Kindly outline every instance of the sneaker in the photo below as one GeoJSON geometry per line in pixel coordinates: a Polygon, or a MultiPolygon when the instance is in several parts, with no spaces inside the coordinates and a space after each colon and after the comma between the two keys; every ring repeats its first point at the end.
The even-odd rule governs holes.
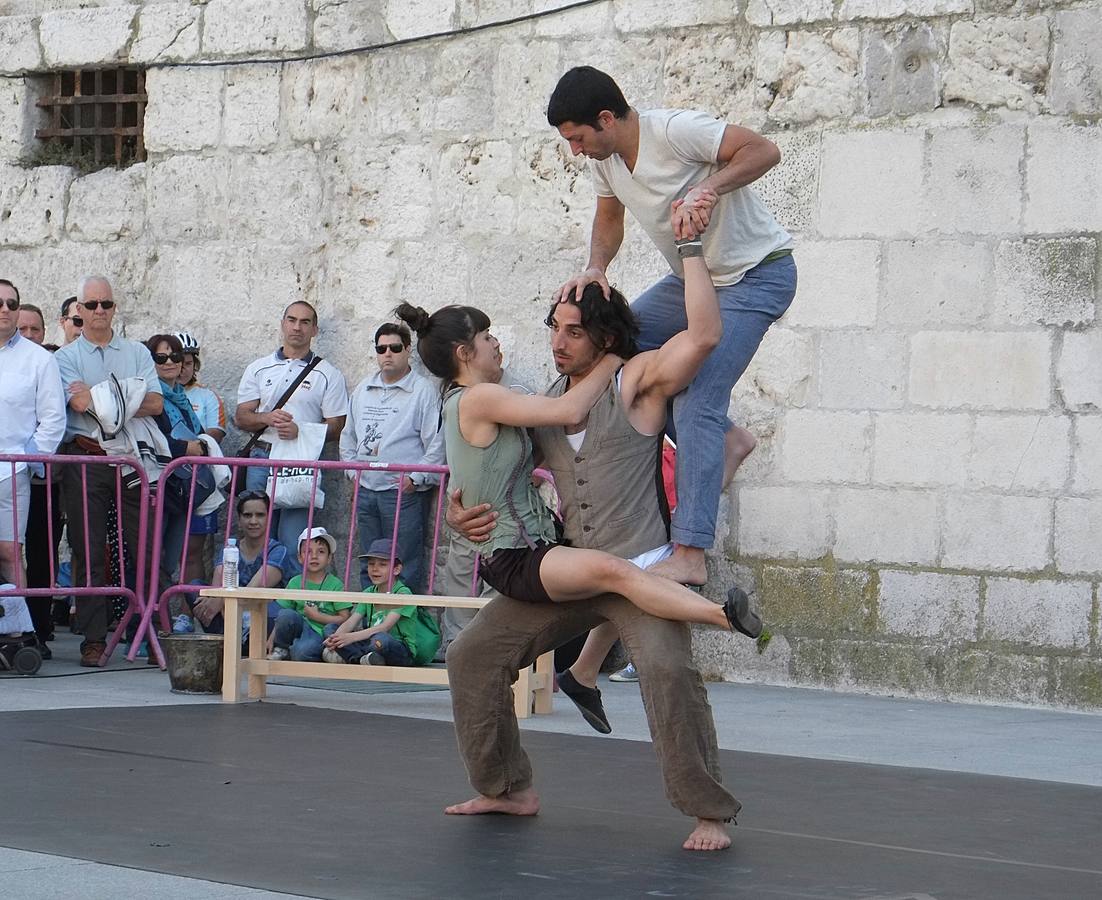
{"type": "Polygon", "coordinates": [[[282,661],[290,659],[290,653],[289,648],[275,646],[268,655],[268,660],[275,661],[282,661]]]}
{"type": "Polygon", "coordinates": [[[102,642],[92,642],[83,644],[81,651],[80,666],[85,667],[98,667],[100,664],[100,660],[106,650],[106,644],[102,642]]]}
{"type": "Polygon", "coordinates": [[[587,723],[601,734],[610,734],[612,729],[604,710],[599,689],[586,687],[576,680],[568,668],[557,675],[557,681],[560,689],[576,706],[587,723]]]}
{"type": "Polygon", "coordinates": [[[178,614],[174,620],[172,626],[172,634],[187,634],[194,633],[195,629],[193,621],[190,616],[183,614],[178,614]]]}
{"type": "Polygon", "coordinates": [[[322,649],[322,658],[323,662],[334,664],[343,664],[344,660],[336,650],[327,647],[322,649]]]}
{"type": "Polygon", "coordinates": [[[724,610],[728,621],[733,631],[737,631],[753,639],[757,638],[761,635],[763,626],[761,618],[752,610],[748,595],[740,588],[736,586],[729,589],[727,600],[724,604],[724,610]]]}
{"type": "Polygon", "coordinates": [[[362,656],[359,661],[360,665],[381,666],[387,665],[384,656],[380,653],[376,651],[371,651],[362,656]]]}
{"type": "Polygon", "coordinates": [[[628,683],[633,683],[638,682],[639,678],[634,663],[630,663],[622,669],[610,675],[609,680],[613,682],[628,683]]]}

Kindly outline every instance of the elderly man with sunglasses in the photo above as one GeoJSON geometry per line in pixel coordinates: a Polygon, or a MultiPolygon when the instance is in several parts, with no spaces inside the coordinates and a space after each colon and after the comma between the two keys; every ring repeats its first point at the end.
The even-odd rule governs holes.
{"type": "MultiPolygon", "coordinates": [[[[92,402],[91,387],[114,376],[120,379],[141,378],[147,389],[135,416],[157,416],[163,409],[162,391],[150,352],[142,343],[120,337],[112,327],[117,308],[109,280],[99,274],[82,278],[78,286],[73,313],[84,321],[82,334],[55,354],[68,400],[68,420],[62,452],[75,455],[105,455],[96,438],[96,422],[87,414],[92,402]]],[[[73,580],[75,586],[84,586],[89,572],[92,587],[106,584],[105,532],[109,506],[115,498],[115,469],[106,465],[87,467],[87,515],[80,466],[63,466],[62,480],[64,501],[73,556],[73,580]],[[90,558],[85,559],[85,546],[90,550],[90,558]]],[[[81,666],[98,666],[106,647],[109,606],[107,598],[82,598],[77,602],[76,623],[83,633],[81,666]]],[[[123,485],[119,515],[126,544],[134,552],[139,544],[140,488],[123,485]]],[[[145,551],[152,551],[150,540],[145,551]]]]}
{"type": "MultiPolygon", "coordinates": [[[[413,465],[442,465],[444,461],[443,433],[440,427],[440,395],[434,384],[410,368],[411,336],[407,326],[387,322],[376,330],[374,342],[379,370],[361,381],[350,396],[347,419],[339,441],[341,460],[398,463],[413,465]]],[[[424,529],[427,499],[438,478],[422,473],[398,475],[388,471],[361,471],[357,505],[357,529],[364,554],[376,539],[391,538],[398,515],[397,555],[403,562],[402,580],[416,593],[424,589],[424,529]]],[[[365,564],[360,578],[365,588],[369,583],[365,564]]]]}

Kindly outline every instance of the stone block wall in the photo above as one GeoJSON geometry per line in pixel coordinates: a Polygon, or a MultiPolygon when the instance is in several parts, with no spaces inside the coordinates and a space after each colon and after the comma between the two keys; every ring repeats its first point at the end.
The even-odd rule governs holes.
{"type": "MultiPolygon", "coordinates": [[[[613,73],[634,105],[697,107],[769,134],[785,157],[758,187],[797,242],[800,293],[732,395],[731,416],[755,432],[760,444],[737,477],[712,563],[716,585],[734,577],[751,586],[775,636],[764,652],[719,634],[697,633],[697,657],[711,677],[1091,708],[1102,706],[1102,653],[1098,632],[1102,547],[1102,326],[1098,318],[1102,177],[1102,10],[1098,0],[722,0],[612,0],[506,27],[332,59],[252,65],[243,60],[322,53],[473,26],[554,8],[554,0],[158,0],[0,0],[0,273],[19,283],[27,299],[53,310],[85,272],[104,272],[114,280],[130,337],[168,328],[193,330],[204,342],[204,377],[232,401],[244,363],[276,346],[279,311],[294,298],[310,299],[322,313],[319,349],[355,382],[371,370],[370,335],[398,301],[475,303],[488,311],[515,367],[537,385],[551,374],[541,319],[553,288],[583,262],[594,200],[586,175],[542,117],[548,94],[562,70],[586,61],[613,73]],[[147,163],[80,177],[66,167],[23,168],[18,161],[32,151],[39,77],[52,68],[129,62],[148,65],[147,163]],[[158,67],[159,63],[227,62],[224,66],[158,67]]],[[[632,226],[611,277],[630,297],[663,273],[662,259],[632,226]]]]}

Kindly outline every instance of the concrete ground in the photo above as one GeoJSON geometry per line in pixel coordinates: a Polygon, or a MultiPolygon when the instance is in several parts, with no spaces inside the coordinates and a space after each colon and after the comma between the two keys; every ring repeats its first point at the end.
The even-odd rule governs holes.
{"type": "MultiPolygon", "coordinates": [[[[830,760],[1040,780],[1071,785],[1102,786],[1102,716],[1040,709],[953,704],[755,685],[712,684],[708,687],[722,749],[814,760],[830,760]]],[[[19,711],[217,704],[220,698],[175,695],[169,689],[167,675],[143,663],[127,664],[119,654],[108,670],[83,670],[75,665],[78,638],[64,633],[55,644],[55,660],[45,664],[38,677],[0,677],[0,736],[5,713],[19,711]]],[[[226,898],[283,896],[249,888],[18,850],[0,848],[0,873],[6,897],[102,897],[137,885],[158,897],[226,898]]],[[[381,684],[316,681],[306,686],[271,684],[268,701],[356,714],[381,714],[444,721],[450,720],[449,694],[442,690],[412,690],[381,684]]],[[[603,683],[602,688],[615,739],[648,742],[649,736],[637,685],[603,683]]],[[[525,729],[600,739],[561,695],[556,695],[554,713],[522,722],[525,729]]],[[[1098,842],[1102,835],[1069,835],[1069,840],[1098,842]]]]}

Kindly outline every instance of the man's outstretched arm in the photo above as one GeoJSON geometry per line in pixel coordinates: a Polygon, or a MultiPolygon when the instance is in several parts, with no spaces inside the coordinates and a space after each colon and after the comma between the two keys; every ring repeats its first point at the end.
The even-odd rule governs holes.
{"type": "Polygon", "coordinates": [[[648,402],[660,407],[663,417],[665,400],[684,390],[696,375],[704,361],[721,340],[723,329],[716,293],[703,253],[700,237],[685,228],[679,217],[682,203],[674,203],[671,215],[685,274],[685,303],[687,323],[686,329],[676,334],[659,349],[633,358],[625,367],[625,380],[630,379],[634,384],[633,396],[628,400],[634,405],[647,398],[648,402]]]}
{"type": "Polygon", "coordinates": [[[610,289],[605,272],[621,247],[624,235],[625,207],[616,197],[598,196],[591,234],[590,256],[585,271],[572,277],[557,290],[552,298],[557,302],[574,300],[579,301],[585,286],[590,283],[599,284],[606,299],[610,298],[610,289]]]}
{"type": "Polygon", "coordinates": [[[697,184],[692,186],[685,196],[684,218],[700,231],[707,227],[711,212],[718,200],[718,196],[745,186],[755,181],[780,162],[781,158],[780,150],[773,142],[751,130],[735,125],[727,124],[717,156],[721,168],[697,184]]]}

